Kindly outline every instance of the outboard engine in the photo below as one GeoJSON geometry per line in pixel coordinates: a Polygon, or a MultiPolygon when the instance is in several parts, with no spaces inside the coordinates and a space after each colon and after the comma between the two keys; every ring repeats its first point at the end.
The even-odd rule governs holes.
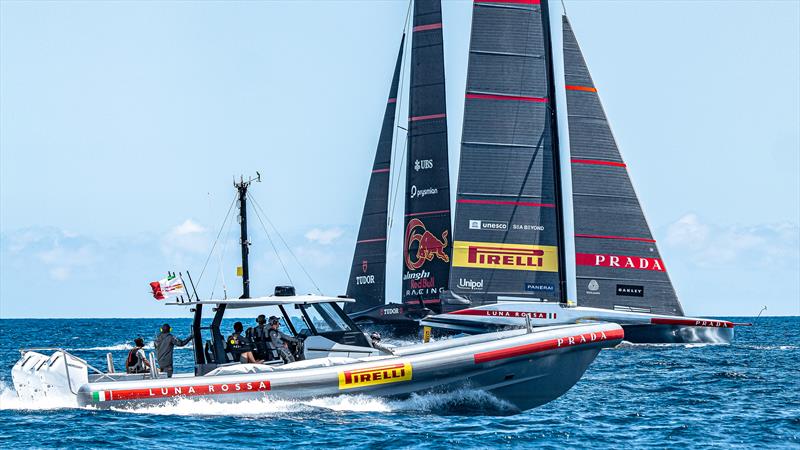
{"type": "Polygon", "coordinates": [[[12,367],[12,380],[19,397],[28,400],[39,400],[47,398],[63,400],[75,401],[78,390],[82,385],[88,383],[88,366],[83,360],[63,351],[57,351],[49,357],[40,353],[29,351],[23,354],[21,359],[12,367]]]}

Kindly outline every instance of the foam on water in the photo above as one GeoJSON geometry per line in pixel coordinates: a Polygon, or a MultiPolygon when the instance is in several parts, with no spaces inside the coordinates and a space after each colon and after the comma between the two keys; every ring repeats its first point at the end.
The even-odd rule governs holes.
{"type": "Polygon", "coordinates": [[[13,387],[7,385],[2,381],[0,381],[0,410],[51,410],[67,408],[77,408],[74,398],[66,397],[52,397],[34,400],[20,398],[17,394],[13,387]]]}

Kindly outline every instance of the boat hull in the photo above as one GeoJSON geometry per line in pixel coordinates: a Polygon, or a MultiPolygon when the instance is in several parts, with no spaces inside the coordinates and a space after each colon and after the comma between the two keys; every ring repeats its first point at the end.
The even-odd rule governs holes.
{"type": "Polygon", "coordinates": [[[123,408],[172,402],[181,398],[201,398],[224,402],[238,402],[263,399],[303,399],[354,394],[388,397],[403,397],[415,393],[452,390],[468,388],[486,391],[518,410],[527,410],[558,398],[577,382],[602,348],[618,345],[625,334],[616,324],[587,324],[540,328],[533,331],[513,330],[398,348],[395,356],[373,357],[358,360],[329,358],[299,362],[276,368],[249,366],[261,372],[230,374],[222,372],[201,376],[115,381],[88,382],[77,389],[77,405],[101,408],[119,407],[123,408]]]}
{"type": "Polygon", "coordinates": [[[584,307],[567,307],[554,303],[524,302],[501,302],[427,317],[420,322],[423,325],[468,333],[484,333],[505,329],[525,327],[528,320],[533,327],[573,323],[583,323],[593,321],[606,321],[620,324],[625,331],[625,340],[632,343],[651,344],[730,343],[734,336],[735,323],[721,320],[617,311],[584,307]]]}

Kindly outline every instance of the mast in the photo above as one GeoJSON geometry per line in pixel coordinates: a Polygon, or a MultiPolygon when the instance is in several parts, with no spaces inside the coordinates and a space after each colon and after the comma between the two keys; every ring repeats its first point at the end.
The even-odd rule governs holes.
{"type": "Polygon", "coordinates": [[[555,203],[557,231],[558,268],[562,269],[558,271],[559,294],[559,303],[567,304],[567,287],[565,273],[565,259],[564,216],[559,149],[559,132],[557,116],[557,99],[556,95],[551,32],[549,6],[549,0],[543,0],[541,4],[541,11],[547,70],[550,83],[547,83],[547,94],[549,110],[549,123],[551,132],[553,159],[553,173],[555,188],[555,203]]]}
{"type": "Polygon", "coordinates": [[[260,173],[257,172],[257,178],[250,177],[246,180],[241,176],[239,182],[233,182],[238,192],[240,232],[240,240],[242,263],[242,296],[239,298],[250,298],[250,290],[249,267],[248,260],[250,243],[247,234],[247,212],[246,208],[247,190],[250,184],[255,181],[261,182],[260,173]]]}

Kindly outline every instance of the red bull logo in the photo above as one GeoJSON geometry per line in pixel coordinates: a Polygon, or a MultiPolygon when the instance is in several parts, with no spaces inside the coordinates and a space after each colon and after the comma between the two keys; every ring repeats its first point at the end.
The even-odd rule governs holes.
{"type": "Polygon", "coordinates": [[[416,218],[409,221],[407,226],[405,239],[406,245],[405,264],[409,270],[416,270],[422,267],[426,261],[431,261],[436,258],[448,263],[450,259],[445,250],[448,245],[448,230],[444,230],[441,236],[441,240],[428,230],[422,221],[416,218]],[[416,252],[412,253],[412,248],[416,243],[416,252]]]}

